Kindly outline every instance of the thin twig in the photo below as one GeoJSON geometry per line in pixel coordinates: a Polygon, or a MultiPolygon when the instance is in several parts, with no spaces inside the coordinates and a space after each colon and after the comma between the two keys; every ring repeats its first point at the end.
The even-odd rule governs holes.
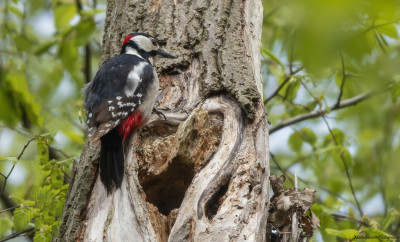
{"type": "Polygon", "coordinates": [[[21,205],[17,205],[17,206],[10,207],[6,209],[0,211],[0,214],[8,211],[13,210],[19,207],[21,205]]]}
{"type": "Polygon", "coordinates": [[[4,238],[0,240],[0,242],[3,242],[17,237],[25,234],[32,234],[30,233],[34,232],[34,228],[30,228],[28,229],[27,229],[23,231],[12,234],[11,235],[4,238]]]}
{"type": "Polygon", "coordinates": [[[307,86],[303,81],[302,79],[300,82],[301,84],[312,98],[316,101],[317,101],[316,97],[314,96],[307,86]]]}
{"type": "Polygon", "coordinates": [[[282,99],[282,100],[287,102],[294,106],[299,106],[308,111],[312,111],[312,109],[308,107],[301,104],[296,103],[289,99],[284,96],[283,96],[279,94],[277,94],[278,97],[282,99]]]}
{"type": "Polygon", "coordinates": [[[264,105],[268,103],[271,99],[275,97],[284,86],[290,81],[292,77],[303,69],[303,67],[301,67],[299,68],[288,75],[281,84],[273,93],[273,94],[264,101],[264,105]]]}
{"type": "Polygon", "coordinates": [[[346,78],[346,75],[344,61],[343,56],[341,50],[340,53],[341,66],[342,72],[342,79],[341,83],[339,96],[338,96],[336,104],[334,106],[336,107],[340,105],[340,103],[343,93],[344,86],[346,78]]]}
{"type": "MultiPolygon", "coordinates": [[[[0,195],[1,196],[2,196],[5,190],[5,187],[8,179],[16,165],[17,164],[13,164],[10,170],[7,175],[8,176],[5,176],[2,174],[4,178],[4,181],[0,195]]],[[[37,138],[32,138],[32,139],[27,142],[27,143],[23,148],[21,152],[17,158],[17,160],[21,160],[20,159],[24,153],[26,149],[32,141],[36,139],[37,138]]]]}
{"type": "Polygon", "coordinates": [[[349,221],[354,223],[361,224],[367,227],[370,227],[370,225],[360,220],[353,218],[350,217],[345,215],[337,214],[332,214],[332,217],[335,219],[343,220],[345,221],[349,221]]]}
{"type": "Polygon", "coordinates": [[[389,90],[391,88],[389,87],[388,87],[384,89],[383,90],[365,93],[345,100],[341,102],[339,106],[334,105],[330,107],[323,110],[316,110],[306,114],[302,114],[289,119],[282,122],[269,130],[271,134],[281,129],[299,122],[313,118],[318,117],[330,111],[333,111],[344,108],[346,107],[355,105],[361,102],[383,93],[389,90]]]}
{"type": "Polygon", "coordinates": [[[392,24],[397,23],[400,21],[400,19],[399,19],[397,20],[396,20],[380,24],[377,25],[373,25],[360,32],[357,35],[356,33],[356,37],[360,36],[361,35],[370,31],[370,30],[378,28],[383,26],[392,24]]]}
{"type": "MultiPolygon", "coordinates": [[[[363,212],[356,195],[355,192],[350,175],[348,166],[344,158],[342,153],[340,151],[340,156],[345,169],[346,174],[349,184],[351,191],[355,201],[361,217],[363,216],[363,212]]],[[[325,115],[321,115],[329,131],[336,146],[339,146],[338,141],[337,143],[336,138],[329,125],[325,117],[325,115]]]]}
{"type": "Polygon", "coordinates": [[[294,187],[294,183],[295,185],[294,181],[290,178],[292,177],[288,176],[286,170],[283,169],[279,164],[276,159],[274,154],[270,152],[270,156],[272,160],[274,163],[278,168],[285,176],[285,178],[286,176],[294,187]]]}

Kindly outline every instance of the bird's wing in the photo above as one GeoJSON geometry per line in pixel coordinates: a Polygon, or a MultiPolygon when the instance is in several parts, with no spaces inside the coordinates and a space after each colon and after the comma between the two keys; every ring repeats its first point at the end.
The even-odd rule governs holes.
{"type": "Polygon", "coordinates": [[[153,68],[149,63],[144,61],[140,62],[136,62],[136,66],[131,64],[125,60],[119,60],[118,64],[112,63],[103,67],[96,76],[91,84],[85,91],[86,94],[85,105],[88,111],[88,137],[93,142],[100,138],[109,131],[117,126],[135,110],[146,96],[146,88],[153,79],[153,68]],[[99,75],[100,71],[104,74],[99,75]],[[92,103],[98,104],[93,105],[92,103]]]}

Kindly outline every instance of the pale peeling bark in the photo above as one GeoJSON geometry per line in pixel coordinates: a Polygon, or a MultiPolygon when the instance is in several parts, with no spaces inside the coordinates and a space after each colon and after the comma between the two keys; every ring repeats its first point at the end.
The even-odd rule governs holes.
{"type": "Polygon", "coordinates": [[[96,166],[96,149],[87,145],[83,152],[65,209],[59,240],[106,241],[266,241],[269,189],[268,136],[267,123],[262,102],[262,82],[260,72],[260,46],[262,19],[262,6],[259,0],[246,1],[232,0],[209,1],[174,0],[150,1],[114,0],[108,2],[102,62],[119,52],[121,40],[129,32],[146,32],[156,37],[163,48],[179,58],[171,60],[159,60],[156,66],[160,81],[159,108],[167,117],[167,121],[155,115],[142,129],[136,130],[125,147],[126,165],[124,181],[121,188],[108,196],[98,177],[96,166]]]}

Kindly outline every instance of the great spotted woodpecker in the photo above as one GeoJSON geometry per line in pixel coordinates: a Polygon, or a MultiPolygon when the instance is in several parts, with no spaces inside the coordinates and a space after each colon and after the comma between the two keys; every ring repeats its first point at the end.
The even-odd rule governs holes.
{"type": "Polygon", "coordinates": [[[115,188],[119,188],[122,183],[124,172],[124,160],[123,143],[128,135],[137,127],[144,124],[148,120],[151,115],[155,102],[158,93],[159,83],[157,75],[152,65],[153,57],[160,56],[168,58],[175,58],[174,56],[158,48],[158,42],[151,36],[144,33],[132,33],[127,35],[122,44],[122,48],[120,54],[108,60],[100,69],[93,80],[85,86],[83,92],[85,96],[85,102],[84,106],[87,111],[88,138],[92,142],[97,144],[99,139],[101,144],[100,159],[100,177],[109,195],[115,188]]]}

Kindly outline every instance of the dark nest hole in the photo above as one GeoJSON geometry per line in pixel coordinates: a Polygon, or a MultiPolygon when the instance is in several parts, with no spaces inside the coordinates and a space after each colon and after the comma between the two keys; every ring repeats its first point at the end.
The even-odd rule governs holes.
{"type": "Polygon", "coordinates": [[[184,197],[185,193],[187,189],[191,183],[194,176],[194,166],[186,164],[181,160],[177,156],[165,171],[158,175],[139,175],[139,181],[146,195],[146,201],[152,204],[158,208],[159,212],[164,215],[168,216],[171,211],[176,208],[179,208],[184,197]]]}
{"type": "Polygon", "coordinates": [[[230,182],[229,178],[227,181],[225,181],[207,202],[205,206],[205,213],[206,217],[210,220],[217,214],[219,208],[222,204],[225,199],[225,195],[228,190],[230,182]]]}

